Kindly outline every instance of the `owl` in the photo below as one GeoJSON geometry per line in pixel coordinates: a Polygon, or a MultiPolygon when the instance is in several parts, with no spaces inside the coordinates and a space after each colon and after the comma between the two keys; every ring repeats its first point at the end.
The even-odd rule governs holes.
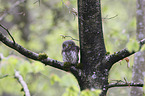
{"type": "Polygon", "coordinates": [[[62,45],[62,52],[63,60],[64,62],[68,62],[72,64],[77,64],[79,59],[78,52],[79,54],[79,47],[75,45],[74,41],[70,40],[66,40],[68,41],[64,41],[62,45]]]}

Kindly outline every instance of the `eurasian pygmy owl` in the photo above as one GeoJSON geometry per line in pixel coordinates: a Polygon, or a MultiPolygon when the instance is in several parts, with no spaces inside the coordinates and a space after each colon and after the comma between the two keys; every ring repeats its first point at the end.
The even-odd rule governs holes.
{"type": "Polygon", "coordinates": [[[70,40],[66,40],[68,41],[64,41],[62,45],[62,52],[63,60],[64,62],[68,62],[72,64],[77,64],[79,59],[78,52],[79,54],[79,47],[75,45],[74,41],[70,40]]]}

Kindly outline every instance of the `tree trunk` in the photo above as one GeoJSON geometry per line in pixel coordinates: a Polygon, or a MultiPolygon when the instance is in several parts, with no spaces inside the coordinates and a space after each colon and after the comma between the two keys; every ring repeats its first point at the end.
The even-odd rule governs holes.
{"type": "Polygon", "coordinates": [[[105,68],[102,64],[102,61],[105,56],[106,51],[104,43],[102,27],[101,8],[100,0],[78,0],[78,11],[79,17],[78,15],[79,22],[79,26],[80,46],[80,50],[81,58],[80,63],[83,64],[83,69],[82,67],[81,75],[78,77],[77,77],[81,90],[88,89],[99,89],[97,88],[103,89],[104,85],[107,85],[108,83],[108,70],[105,70],[105,68]]]}
{"type": "MultiPolygon", "coordinates": [[[[144,83],[144,79],[145,65],[145,51],[141,52],[139,52],[135,54],[133,69],[132,80],[132,82],[137,83],[144,83]]],[[[144,25],[145,27],[145,10],[144,5],[145,7],[145,1],[143,0],[137,0],[137,13],[136,11],[137,15],[137,40],[139,40],[139,41],[143,39],[144,37],[145,39],[145,30],[144,25]]],[[[131,90],[130,95],[133,96],[143,96],[143,88],[141,87],[132,87],[131,90]]]]}

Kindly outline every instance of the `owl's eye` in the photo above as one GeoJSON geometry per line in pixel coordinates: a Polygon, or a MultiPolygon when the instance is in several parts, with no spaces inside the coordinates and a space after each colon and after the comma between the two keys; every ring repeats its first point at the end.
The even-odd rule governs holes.
{"type": "Polygon", "coordinates": [[[64,47],[66,47],[65,43],[63,46],[64,47]]]}
{"type": "Polygon", "coordinates": [[[72,44],[69,44],[69,48],[71,45],[72,44]]]}

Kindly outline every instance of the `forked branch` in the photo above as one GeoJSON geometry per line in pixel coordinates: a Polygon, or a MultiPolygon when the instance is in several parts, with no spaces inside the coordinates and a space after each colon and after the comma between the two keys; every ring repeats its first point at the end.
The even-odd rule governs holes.
{"type": "MultiPolygon", "coordinates": [[[[124,59],[124,58],[129,56],[137,52],[134,51],[130,52],[130,51],[125,48],[125,49],[122,50],[114,53],[114,54],[106,56],[105,61],[104,59],[105,63],[105,65],[106,63],[109,70],[112,66],[112,65],[121,60],[124,59]]],[[[144,39],[140,41],[139,44],[140,46],[138,51],[140,51],[140,50],[145,43],[145,39],[144,39]]]]}

